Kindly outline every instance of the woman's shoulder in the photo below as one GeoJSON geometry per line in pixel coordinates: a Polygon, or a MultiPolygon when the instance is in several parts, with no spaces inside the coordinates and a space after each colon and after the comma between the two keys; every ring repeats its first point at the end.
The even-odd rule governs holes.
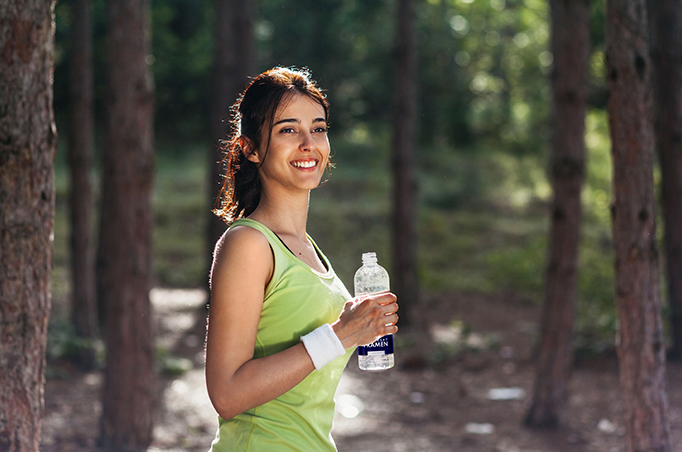
{"type": "Polygon", "coordinates": [[[271,276],[274,263],[271,247],[265,235],[256,229],[243,225],[236,225],[225,232],[217,242],[213,254],[213,262],[211,272],[211,281],[219,274],[236,272],[241,273],[245,269],[249,269],[251,273],[263,273],[271,276]]]}
{"type": "Polygon", "coordinates": [[[264,233],[250,226],[237,224],[226,231],[217,242],[213,257],[224,255],[235,254],[240,255],[246,252],[245,258],[251,253],[271,255],[270,245],[268,240],[264,233]]]}

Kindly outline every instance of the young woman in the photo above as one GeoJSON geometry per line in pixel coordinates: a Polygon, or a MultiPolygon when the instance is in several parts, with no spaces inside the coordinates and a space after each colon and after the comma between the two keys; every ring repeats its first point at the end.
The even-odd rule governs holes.
{"type": "Polygon", "coordinates": [[[334,272],[329,261],[306,232],[310,190],[318,186],[329,163],[330,145],[327,137],[328,107],[327,101],[307,72],[276,67],[256,77],[233,107],[232,137],[224,148],[226,176],[217,213],[230,227],[216,245],[211,276],[211,299],[206,348],[206,378],[209,395],[219,415],[219,427],[211,451],[257,451],[336,451],[330,432],[335,406],[333,397],[343,370],[355,346],[368,344],[384,335],[397,332],[397,304],[394,294],[386,293],[353,299],[334,272]]]}

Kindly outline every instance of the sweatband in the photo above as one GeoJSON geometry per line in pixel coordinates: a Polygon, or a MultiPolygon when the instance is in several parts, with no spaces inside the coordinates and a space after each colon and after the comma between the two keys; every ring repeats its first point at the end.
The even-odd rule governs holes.
{"type": "Polygon", "coordinates": [[[328,323],[317,328],[311,332],[300,338],[316,369],[319,370],[327,364],[346,353],[341,341],[328,323]]]}

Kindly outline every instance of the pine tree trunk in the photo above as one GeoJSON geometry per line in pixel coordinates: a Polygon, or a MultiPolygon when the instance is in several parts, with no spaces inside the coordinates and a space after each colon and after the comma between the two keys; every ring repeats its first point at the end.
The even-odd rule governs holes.
{"type": "Polygon", "coordinates": [[[649,9],[653,74],[655,125],[657,146],[662,176],[662,203],[665,221],[664,236],[667,276],[668,298],[671,316],[672,348],[669,357],[677,361],[682,361],[682,61],[680,31],[680,0],[649,0],[649,9]]]}
{"type": "Polygon", "coordinates": [[[651,61],[649,55],[646,8],[644,0],[607,0],[607,79],[610,93],[608,107],[611,135],[614,175],[612,212],[616,278],[616,301],[619,323],[617,342],[622,393],[625,407],[626,437],[626,451],[671,451],[670,436],[667,414],[668,410],[667,390],[665,375],[665,352],[660,311],[652,165],[654,150],[650,81],[651,61]]]}
{"type": "Polygon", "coordinates": [[[550,1],[554,64],[552,76],[554,127],[552,175],[554,194],[550,218],[551,224],[548,266],[542,317],[541,347],[539,352],[537,372],[532,404],[525,421],[527,425],[539,427],[557,427],[561,421],[566,407],[569,381],[573,363],[572,331],[577,285],[578,250],[581,215],[581,192],[584,176],[584,128],[588,91],[588,68],[590,41],[590,4],[588,0],[554,0],[550,1]]]}
{"type": "Polygon", "coordinates": [[[19,1],[3,1],[0,7],[0,290],[0,450],[21,452],[38,451],[43,402],[46,338],[50,304],[50,276],[52,253],[54,207],[54,187],[53,166],[56,144],[56,135],[52,106],[52,79],[54,44],[54,2],[50,0],[27,2],[19,1]]]}
{"type": "MultiPolygon", "coordinates": [[[[248,77],[254,75],[255,59],[253,36],[253,8],[251,0],[214,0],[216,19],[214,34],[215,53],[214,58],[210,121],[212,142],[210,152],[210,183],[211,209],[215,206],[222,182],[219,162],[223,158],[219,148],[221,140],[225,140],[230,132],[228,126],[231,118],[230,107],[245,88],[248,82],[248,77]]],[[[226,228],[225,222],[209,212],[208,248],[211,253],[215,244],[226,228]]],[[[212,258],[206,261],[210,268],[212,258]]]]}
{"type": "Polygon", "coordinates": [[[96,318],[94,255],[90,223],[92,207],[92,191],[90,178],[94,115],[93,102],[92,40],[91,35],[90,0],[74,0],[72,9],[71,40],[70,82],[71,110],[68,155],[71,183],[69,200],[71,217],[71,243],[72,321],[76,336],[84,342],[75,359],[84,371],[94,369],[96,365],[94,342],[96,338],[96,318]]]}
{"type": "Polygon", "coordinates": [[[419,295],[416,272],[417,246],[416,217],[416,184],[414,171],[415,163],[417,91],[417,56],[415,42],[414,5],[412,0],[399,0],[398,5],[397,50],[393,112],[392,164],[393,168],[393,212],[392,217],[393,247],[393,265],[392,290],[399,298],[401,305],[401,321],[404,325],[409,319],[409,306],[416,304],[419,295]]]}
{"type": "Polygon", "coordinates": [[[153,180],[153,81],[146,59],[149,53],[148,30],[149,3],[145,0],[121,0],[108,2],[108,113],[103,165],[100,237],[98,259],[98,296],[104,305],[106,356],[103,391],[103,409],[100,440],[103,446],[112,450],[145,450],[152,440],[152,416],[154,400],[153,343],[151,308],[149,296],[152,279],[152,222],[151,195],[153,180]]]}

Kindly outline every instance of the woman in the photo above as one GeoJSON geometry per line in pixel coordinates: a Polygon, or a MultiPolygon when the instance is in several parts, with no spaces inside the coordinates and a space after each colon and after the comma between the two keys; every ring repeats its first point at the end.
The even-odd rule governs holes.
{"type": "Polygon", "coordinates": [[[219,415],[219,427],[211,451],[336,451],[330,432],[335,408],[333,397],[342,372],[355,346],[368,344],[384,335],[397,332],[397,304],[394,294],[386,293],[353,299],[335,274],[329,262],[306,232],[310,190],[318,186],[329,163],[330,146],[327,137],[328,103],[307,72],[276,67],[256,77],[233,107],[233,134],[225,149],[226,179],[216,213],[231,226],[216,245],[211,276],[211,300],[206,347],[206,378],[209,395],[219,415]]]}

